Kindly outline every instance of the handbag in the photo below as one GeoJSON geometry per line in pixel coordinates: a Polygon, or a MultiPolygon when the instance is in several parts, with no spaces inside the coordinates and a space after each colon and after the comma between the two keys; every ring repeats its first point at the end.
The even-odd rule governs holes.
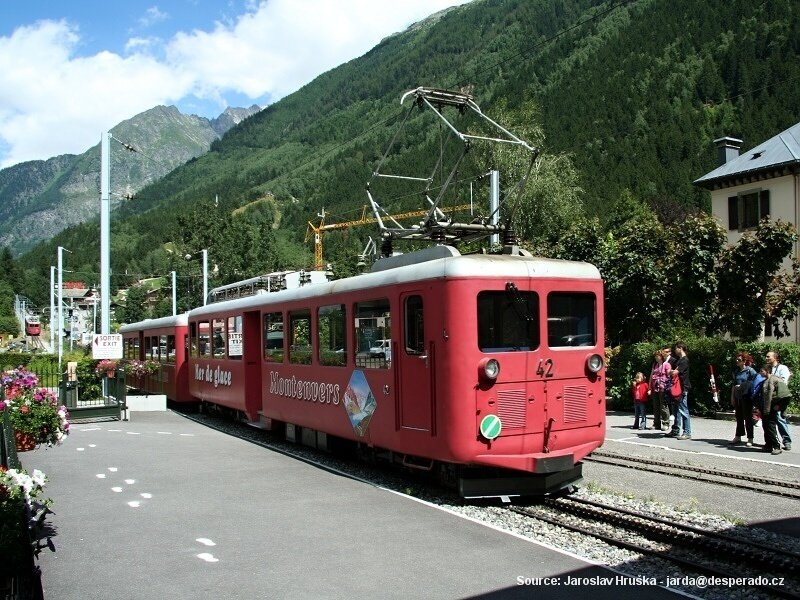
{"type": "Polygon", "coordinates": [[[670,393],[674,398],[678,398],[682,396],[682,392],[683,392],[681,383],[679,375],[677,373],[671,377],[672,383],[670,389],[670,393]]]}

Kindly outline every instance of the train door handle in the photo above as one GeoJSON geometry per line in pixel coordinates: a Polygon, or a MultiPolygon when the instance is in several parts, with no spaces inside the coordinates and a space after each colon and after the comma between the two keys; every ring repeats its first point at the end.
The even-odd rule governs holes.
{"type": "Polygon", "coordinates": [[[419,359],[424,361],[426,364],[427,367],[427,363],[428,355],[426,354],[422,354],[424,355],[419,355],[419,359]]]}

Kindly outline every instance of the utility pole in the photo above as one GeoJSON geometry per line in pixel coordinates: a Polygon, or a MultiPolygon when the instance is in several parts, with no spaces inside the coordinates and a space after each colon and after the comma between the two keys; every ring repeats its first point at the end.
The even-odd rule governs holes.
{"type": "Polygon", "coordinates": [[[102,132],[101,137],[101,186],[100,209],[100,273],[101,279],[100,283],[101,297],[101,334],[110,334],[110,328],[110,191],[110,132],[102,132]]]}

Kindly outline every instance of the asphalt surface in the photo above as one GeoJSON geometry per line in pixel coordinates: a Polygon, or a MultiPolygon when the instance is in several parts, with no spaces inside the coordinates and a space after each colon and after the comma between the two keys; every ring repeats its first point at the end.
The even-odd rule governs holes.
{"type": "Polygon", "coordinates": [[[46,494],[54,500],[55,515],[50,515],[56,552],[44,551],[40,557],[45,598],[62,600],[183,598],[302,599],[404,598],[459,599],[574,598],[577,593],[612,599],[675,597],[671,591],[653,586],[634,585],[605,568],[374,486],[339,475],[195,424],[171,412],[133,412],[131,420],[76,425],[63,445],[21,454],[23,467],[45,471],[49,479],[46,494]],[[579,578],[570,586],[568,577],[579,578]]]}

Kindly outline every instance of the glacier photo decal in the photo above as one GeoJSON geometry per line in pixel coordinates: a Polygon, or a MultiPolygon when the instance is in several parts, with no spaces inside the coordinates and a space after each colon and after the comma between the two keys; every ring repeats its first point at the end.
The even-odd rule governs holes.
{"type": "Polygon", "coordinates": [[[377,407],[377,403],[364,374],[362,370],[354,370],[344,394],[344,405],[354,431],[359,437],[363,437],[366,432],[373,414],[377,407]]]}

